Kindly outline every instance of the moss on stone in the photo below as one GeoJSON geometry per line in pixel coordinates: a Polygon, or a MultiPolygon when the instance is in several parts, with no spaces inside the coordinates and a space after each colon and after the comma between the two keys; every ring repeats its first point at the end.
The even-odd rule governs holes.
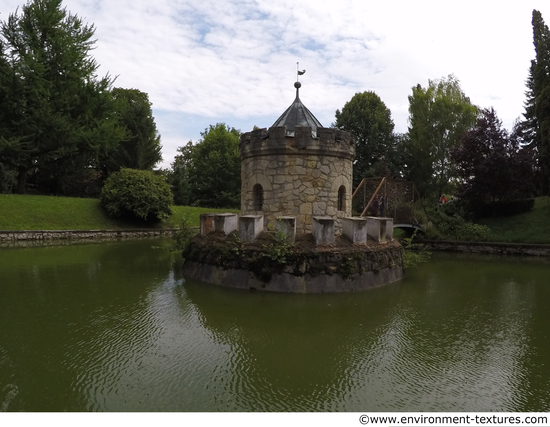
{"type": "Polygon", "coordinates": [[[272,247],[278,243],[274,238],[273,233],[264,233],[263,238],[254,243],[247,243],[240,240],[236,234],[232,234],[226,237],[220,233],[212,233],[204,237],[198,236],[193,239],[182,256],[187,260],[214,265],[226,269],[249,270],[259,279],[265,283],[269,282],[275,274],[288,273],[298,277],[308,274],[312,276],[329,275],[339,274],[345,280],[370,271],[378,272],[386,268],[394,268],[403,264],[403,255],[402,248],[397,241],[382,245],[378,244],[359,246],[348,244],[343,240],[339,240],[336,245],[324,247],[317,247],[309,241],[305,240],[291,247],[286,247],[284,257],[274,257],[272,247]]]}

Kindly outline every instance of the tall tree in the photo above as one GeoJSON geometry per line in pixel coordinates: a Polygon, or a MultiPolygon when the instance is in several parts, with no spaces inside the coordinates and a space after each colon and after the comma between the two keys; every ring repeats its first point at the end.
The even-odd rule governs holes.
{"type": "Polygon", "coordinates": [[[472,203],[481,203],[520,198],[530,195],[532,188],[532,160],[530,156],[528,147],[521,147],[518,139],[513,135],[509,136],[492,108],[483,110],[474,127],[462,136],[460,145],[452,151],[452,156],[456,164],[459,178],[458,195],[472,203]]]}
{"type": "Polygon", "coordinates": [[[369,91],[357,93],[344,106],[341,111],[336,109],[336,120],[334,127],[352,133],[356,139],[356,154],[353,173],[353,182],[355,188],[363,178],[389,174],[393,175],[396,171],[392,169],[395,140],[393,133],[394,125],[390,111],[375,92],[369,91]]]}
{"type": "Polygon", "coordinates": [[[89,167],[97,158],[99,152],[117,143],[124,133],[119,128],[114,112],[114,105],[109,90],[112,82],[108,76],[98,79],[96,75],[98,64],[90,55],[93,44],[94,27],[83,23],[81,19],[61,7],[61,0],[32,0],[9,17],[1,26],[0,33],[2,78],[0,82],[4,96],[3,106],[8,105],[8,111],[2,117],[0,128],[0,153],[4,159],[9,159],[10,165],[18,170],[18,192],[24,192],[28,172],[48,167],[55,178],[59,179],[67,159],[74,163],[77,155],[79,167],[89,167]]]}
{"type": "Polygon", "coordinates": [[[7,61],[5,51],[6,47],[2,38],[0,38],[0,154],[2,154],[0,157],[0,193],[11,192],[12,188],[15,184],[16,171],[13,159],[7,158],[6,153],[3,153],[1,147],[8,144],[11,135],[9,135],[9,126],[7,125],[11,119],[10,115],[13,114],[12,101],[9,96],[10,92],[10,86],[12,78],[12,71],[10,65],[7,61]]]}
{"type": "Polygon", "coordinates": [[[218,123],[201,133],[202,139],[191,150],[191,161],[189,169],[189,182],[191,189],[191,203],[206,207],[235,208],[240,205],[240,194],[241,178],[240,171],[241,163],[238,149],[240,133],[237,129],[227,127],[224,123],[218,123]]]}
{"type": "Polygon", "coordinates": [[[152,170],[155,165],[162,160],[160,139],[152,112],[152,107],[147,94],[136,89],[113,88],[112,94],[116,104],[117,115],[120,126],[126,130],[126,135],[113,150],[107,152],[102,159],[104,166],[108,173],[117,171],[121,168],[128,168],[142,170],[152,170]]]}
{"type": "Polygon", "coordinates": [[[187,145],[182,147],[178,147],[177,152],[180,153],[175,156],[174,161],[171,165],[171,170],[167,173],[167,178],[174,196],[174,203],[177,205],[187,205],[190,203],[191,189],[189,182],[189,172],[191,167],[193,146],[190,140],[187,145]]]}
{"type": "Polygon", "coordinates": [[[528,145],[532,148],[538,151],[540,145],[537,134],[538,125],[535,107],[534,75],[535,61],[531,61],[531,65],[529,69],[529,73],[526,82],[527,89],[525,93],[526,97],[524,104],[525,111],[523,115],[524,119],[517,122],[516,125],[521,131],[523,145],[528,145]]]}
{"type": "Polygon", "coordinates": [[[533,9],[532,21],[533,31],[533,38],[536,55],[535,59],[531,63],[530,73],[527,82],[528,87],[525,117],[532,129],[535,128],[537,152],[539,160],[540,174],[540,185],[542,194],[547,195],[550,193],[550,32],[544,21],[540,12],[533,9]]]}
{"type": "Polygon", "coordinates": [[[440,195],[451,186],[452,179],[456,176],[450,153],[452,149],[458,145],[462,134],[474,125],[478,114],[478,108],[472,104],[461,88],[458,79],[452,75],[440,80],[429,80],[428,87],[424,88],[419,85],[412,88],[412,93],[409,97],[409,119],[410,123],[406,147],[407,178],[414,181],[420,193],[423,197],[440,195]]]}

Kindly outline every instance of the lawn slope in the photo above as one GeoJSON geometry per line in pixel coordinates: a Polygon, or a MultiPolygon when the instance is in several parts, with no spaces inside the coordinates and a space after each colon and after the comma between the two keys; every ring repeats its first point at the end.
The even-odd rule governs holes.
{"type": "Polygon", "coordinates": [[[217,212],[238,212],[238,210],[220,210],[204,208],[173,206],[173,214],[171,218],[163,223],[153,225],[139,222],[131,222],[109,218],[101,207],[98,199],[75,198],[31,195],[10,195],[0,194],[0,230],[91,230],[108,229],[112,230],[138,228],[167,227],[177,227],[181,216],[187,216],[191,226],[198,226],[200,213],[217,212]]]}
{"type": "Polygon", "coordinates": [[[494,237],[494,241],[502,242],[525,243],[550,244],[550,197],[538,197],[535,201],[535,206],[531,211],[517,215],[506,217],[481,219],[475,222],[488,226],[491,230],[494,237]]]}

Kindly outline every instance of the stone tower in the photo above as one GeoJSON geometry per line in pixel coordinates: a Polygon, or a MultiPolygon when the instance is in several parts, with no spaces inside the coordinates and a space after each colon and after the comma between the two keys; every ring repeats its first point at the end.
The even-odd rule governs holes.
{"type": "Polygon", "coordinates": [[[240,143],[241,171],[241,215],[265,215],[264,227],[275,223],[277,217],[290,216],[296,218],[296,232],[302,233],[312,232],[312,217],[329,217],[335,219],[335,227],[337,234],[341,229],[341,218],[351,217],[352,172],[355,149],[353,137],[349,133],[331,128],[325,128],[305,106],[299,98],[300,82],[295,82],[296,98],[289,107],[269,129],[259,129],[241,135],[240,143]]]}

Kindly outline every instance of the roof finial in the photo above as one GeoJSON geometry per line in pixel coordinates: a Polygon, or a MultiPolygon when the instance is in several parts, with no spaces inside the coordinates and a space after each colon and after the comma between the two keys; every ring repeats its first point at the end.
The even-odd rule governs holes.
{"type": "Polygon", "coordinates": [[[305,74],[306,70],[305,69],[301,71],[299,69],[299,62],[297,62],[297,81],[299,81],[299,76],[305,74]]]}
{"type": "Polygon", "coordinates": [[[304,74],[306,71],[305,69],[301,71],[299,69],[299,62],[297,62],[297,80],[294,85],[294,86],[296,89],[296,99],[299,99],[299,88],[301,87],[301,83],[299,81],[299,76],[304,74]]]}

